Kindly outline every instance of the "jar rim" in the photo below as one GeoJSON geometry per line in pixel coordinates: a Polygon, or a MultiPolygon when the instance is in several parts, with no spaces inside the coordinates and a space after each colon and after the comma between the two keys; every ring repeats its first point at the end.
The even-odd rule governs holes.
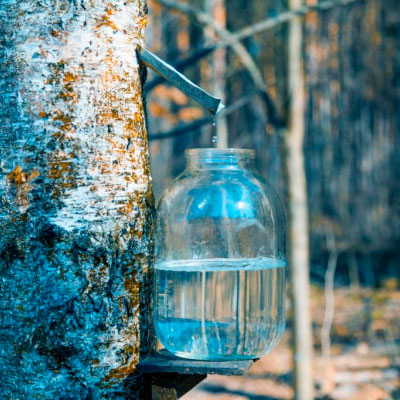
{"type": "Polygon", "coordinates": [[[227,148],[223,149],[215,148],[193,148],[185,150],[185,156],[188,158],[216,158],[221,159],[228,158],[255,158],[255,150],[251,149],[227,148]]]}

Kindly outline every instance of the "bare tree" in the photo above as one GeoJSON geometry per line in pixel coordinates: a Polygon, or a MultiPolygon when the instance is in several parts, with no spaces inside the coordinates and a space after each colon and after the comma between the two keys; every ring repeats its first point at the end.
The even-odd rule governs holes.
{"type": "Polygon", "coordinates": [[[97,0],[59,1],[0,0],[0,209],[0,391],[3,399],[111,399],[139,398],[141,381],[134,373],[140,350],[145,348],[147,327],[150,310],[147,301],[149,256],[151,248],[152,193],[148,164],[147,143],[141,89],[141,76],[135,53],[136,46],[142,42],[146,19],[144,2],[136,0],[105,2],[97,0]]]}
{"type": "MultiPolygon", "coordinates": [[[[294,344],[295,398],[299,400],[311,400],[313,396],[313,386],[311,369],[312,355],[312,330],[309,306],[309,239],[307,191],[303,147],[305,124],[304,118],[305,110],[304,77],[302,55],[302,46],[303,28],[301,19],[294,19],[289,22],[288,41],[288,99],[289,103],[288,116],[288,127],[285,138],[287,176],[288,180],[289,236],[289,259],[293,308],[294,344]]],[[[289,0],[290,9],[296,9],[302,7],[302,0],[289,0]]]]}
{"type": "Polygon", "coordinates": [[[334,318],[335,306],[335,295],[334,288],[336,267],[337,268],[338,253],[336,241],[333,231],[328,229],[326,234],[327,238],[327,247],[329,254],[327,268],[325,274],[325,285],[324,289],[325,295],[325,308],[323,324],[321,330],[321,351],[324,364],[325,384],[327,388],[329,385],[329,376],[331,352],[331,330],[334,318]]]}
{"type": "MultiPolygon", "coordinates": [[[[226,63],[226,49],[221,48],[215,51],[212,56],[212,69],[211,74],[212,92],[216,97],[221,98],[224,103],[225,101],[225,89],[226,81],[225,83],[226,63]]],[[[225,0],[205,0],[205,8],[209,15],[212,16],[214,23],[218,30],[224,30],[226,25],[226,19],[225,0]]],[[[217,144],[218,148],[228,148],[228,127],[226,118],[222,117],[215,121],[216,127],[216,134],[218,139],[217,144]]]]}

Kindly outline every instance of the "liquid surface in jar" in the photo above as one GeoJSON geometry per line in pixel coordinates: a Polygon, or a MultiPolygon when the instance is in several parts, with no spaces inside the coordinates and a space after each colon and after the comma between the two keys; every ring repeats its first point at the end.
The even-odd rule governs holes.
{"type": "Polygon", "coordinates": [[[156,294],[154,316],[155,329],[159,339],[166,349],[175,354],[186,358],[219,360],[256,358],[266,353],[276,346],[283,334],[285,323],[285,261],[271,258],[261,257],[248,259],[198,259],[160,262],[155,265],[156,294]]]}

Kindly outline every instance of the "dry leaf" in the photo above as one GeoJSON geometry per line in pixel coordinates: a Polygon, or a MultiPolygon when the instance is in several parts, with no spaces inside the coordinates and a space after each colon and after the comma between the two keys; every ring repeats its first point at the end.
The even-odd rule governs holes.
{"type": "Polygon", "coordinates": [[[200,118],[203,116],[203,111],[199,108],[192,107],[188,107],[180,110],[178,114],[179,119],[180,119],[187,122],[200,118]]]}

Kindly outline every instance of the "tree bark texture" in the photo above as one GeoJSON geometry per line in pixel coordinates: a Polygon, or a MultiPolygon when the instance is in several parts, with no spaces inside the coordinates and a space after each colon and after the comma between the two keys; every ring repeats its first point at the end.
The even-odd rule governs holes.
{"type": "Polygon", "coordinates": [[[0,398],[5,399],[134,399],[140,397],[141,378],[134,373],[140,350],[146,350],[150,309],[148,301],[153,203],[141,87],[141,76],[135,52],[136,46],[142,43],[146,17],[145,4],[139,0],[35,0],[0,0],[0,373],[0,398]]]}
{"type": "MultiPolygon", "coordinates": [[[[312,330],[309,300],[310,293],[309,286],[309,229],[308,222],[307,189],[304,158],[305,110],[304,75],[302,55],[302,47],[303,27],[301,19],[295,19],[289,23],[288,36],[288,98],[289,102],[288,117],[288,129],[285,136],[286,161],[288,185],[289,233],[289,264],[291,268],[290,278],[292,295],[293,313],[294,356],[295,394],[295,400],[311,400],[313,396],[312,363],[312,330]]],[[[290,9],[296,9],[302,6],[302,0],[289,0],[290,9]]]]}

